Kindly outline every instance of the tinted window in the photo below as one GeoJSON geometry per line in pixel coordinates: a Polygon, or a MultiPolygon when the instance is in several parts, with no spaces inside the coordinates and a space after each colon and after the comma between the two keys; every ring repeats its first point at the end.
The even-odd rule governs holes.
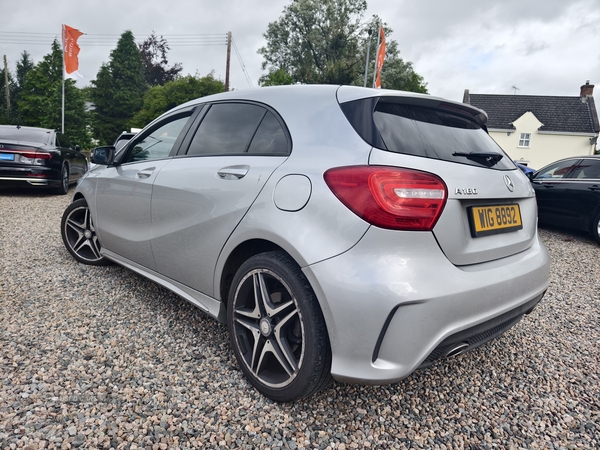
{"type": "Polygon", "coordinates": [[[600,160],[584,159],[575,169],[574,173],[570,175],[570,178],[585,179],[600,179],[600,160]]]}
{"type": "Polygon", "coordinates": [[[578,159],[563,161],[556,163],[550,165],[542,169],[535,175],[535,179],[561,179],[574,168],[578,160],[578,159]]]}
{"type": "Polygon", "coordinates": [[[259,126],[248,150],[248,153],[257,154],[282,154],[287,155],[289,152],[288,142],[284,131],[281,125],[275,116],[271,112],[267,112],[259,126]]]}
{"type": "Polygon", "coordinates": [[[496,169],[514,169],[514,165],[501,149],[485,131],[475,122],[465,117],[441,110],[409,105],[380,101],[375,108],[373,119],[386,147],[389,151],[474,165],[491,166],[496,169]],[[487,160],[481,157],[467,156],[472,153],[496,154],[503,157],[492,164],[487,160]]]}
{"type": "Polygon", "coordinates": [[[145,133],[134,142],[124,162],[132,162],[167,158],[171,151],[181,131],[187,122],[191,112],[183,116],[178,116],[172,117],[163,122],[151,131],[145,133]]]}
{"type": "Polygon", "coordinates": [[[66,137],[65,135],[61,133],[57,133],[56,136],[56,141],[57,141],[56,145],[60,147],[68,148],[72,148],[73,147],[71,143],[66,137]]]}
{"type": "Polygon", "coordinates": [[[12,127],[4,127],[0,126],[0,140],[7,140],[39,143],[48,144],[52,133],[50,130],[38,129],[32,129],[12,127]]]}
{"type": "Polygon", "coordinates": [[[370,145],[384,150],[411,155],[503,170],[516,169],[511,160],[476,121],[469,116],[469,109],[462,113],[462,108],[456,107],[456,112],[449,109],[439,109],[399,103],[400,97],[369,98],[341,104],[342,110],[358,134],[370,145]]]}
{"type": "Polygon", "coordinates": [[[266,112],[264,108],[255,105],[234,103],[213,104],[200,124],[186,155],[194,155],[198,154],[209,155],[232,154],[246,152],[253,137],[266,112]]]}

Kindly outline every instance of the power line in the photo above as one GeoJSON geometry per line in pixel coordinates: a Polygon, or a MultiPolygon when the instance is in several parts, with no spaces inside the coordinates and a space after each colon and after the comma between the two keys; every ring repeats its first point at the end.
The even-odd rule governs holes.
{"type": "Polygon", "coordinates": [[[241,56],[234,39],[232,37],[232,41],[234,49],[242,68],[242,70],[250,87],[252,88],[253,86],[252,82],[244,64],[242,60],[241,56]]]}
{"type": "MultiPolygon", "coordinates": [[[[196,46],[219,45],[227,45],[226,33],[213,34],[209,34],[187,33],[189,34],[172,34],[158,35],[165,39],[169,47],[196,46]]],[[[21,45],[50,45],[54,39],[59,40],[59,33],[27,32],[0,31],[0,44],[21,45]]],[[[82,35],[79,41],[83,46],[115,46],[121,36],[118,34],[101,34],[87,33],[82,35]]],[[[151,34],[146,35],[147,39],[151,34]]]]}

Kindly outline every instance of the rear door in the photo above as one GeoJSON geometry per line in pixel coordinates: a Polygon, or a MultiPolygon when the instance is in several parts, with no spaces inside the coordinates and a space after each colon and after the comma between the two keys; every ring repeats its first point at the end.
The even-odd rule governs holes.
{"type": "Polygon", "coordinates": [[[532,180],[532,184],[535,190],[538,208],[538,214],[540,222],[560,226],[571,227],[576,226],[578,220],[576,216],[573,193],[574,181],[572,176],[580,160],[579,158],[558,161],[542,169],[535,174],[532,180]]]}
{"type": "Polygon", "coordinates": [[[550,194],[556,193],[556,214],[558,219],[561,219],[561,225],[570,227],[582,230],[589,231],[594,218],[598,213],[600,202],[600,159],[590,158],[583,158],[577,164],[561,181],[558,186],[548,192],[550,194]],[[563,209],[558,209],[559,205],[563,209]]]}
{"type": "Polygon", "coordinates": [[[154,186],[152,201],[152,246],[158,272],[208,295],[214,296],[213,287],[214,268],[220,252],[229,236],[243,217],[275,169],[286,160],[292,146],[285,125],[275,112],[261,105],[237,102],[225,102],[209,105],[195,132],[190,134],[180,154],[158,174],[154,186]]]}
{"type": "Polygon", "coordinates": [[[80,178],[85,172],[86,158],[80,151],[76,151],[74,146],[63,133],[57,132],[56,135],[56,146],[60,151],[64,161],[68,162],[69,168],[69,180],[72,182],[80,178]]]}

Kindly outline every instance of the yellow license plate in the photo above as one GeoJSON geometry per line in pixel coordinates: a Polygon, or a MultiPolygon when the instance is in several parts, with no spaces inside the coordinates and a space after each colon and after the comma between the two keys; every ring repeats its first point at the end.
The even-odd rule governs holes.
{"type": "Polygon", "coordinates": [[[495,234],[515,231],[523,228],[519,205],[513,204],[511,205],[498,205],[470,207],[470,220],[471,230],[473,237],[477,237],[495,234]]]}

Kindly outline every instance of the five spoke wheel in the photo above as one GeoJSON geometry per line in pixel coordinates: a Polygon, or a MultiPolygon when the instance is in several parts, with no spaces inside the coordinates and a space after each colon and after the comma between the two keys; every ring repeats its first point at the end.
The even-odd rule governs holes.
{"type": "Polygon", "coordinates": [[[236,273],[230,290],[228,306],[228,324],[232,346],[241,368],[252,383],[261,393],[276,401],[291,401],[310,395],[328,385],[331,380],[330,370],[331,354],[324,320],[317,299],[297,264],[283,252],[269,252],[256,255],[247,260],[236,273]]]}
{"type": "Polygon", "coordinates": [[[289,288],[277,274],[265,269],[257,269],[247,273],[238,286],[234,306],[234,326],[238,345],[245,363],[250,371],[268,387],[282,387],[290,383],[297,374],[303,360],[303,338],[304,332],[301,314],[289,288]]]}
{"type": "Polygon", "coordinates": [[[85,200],[81,199],[72,203],[64,212],[61,224],[61,232],[64,243],[68,250],[76,260],[83,263],[93,265],[105,265],[110,262],[100,254],[101,246],[96,234],[89,209],[85,200]]]}

